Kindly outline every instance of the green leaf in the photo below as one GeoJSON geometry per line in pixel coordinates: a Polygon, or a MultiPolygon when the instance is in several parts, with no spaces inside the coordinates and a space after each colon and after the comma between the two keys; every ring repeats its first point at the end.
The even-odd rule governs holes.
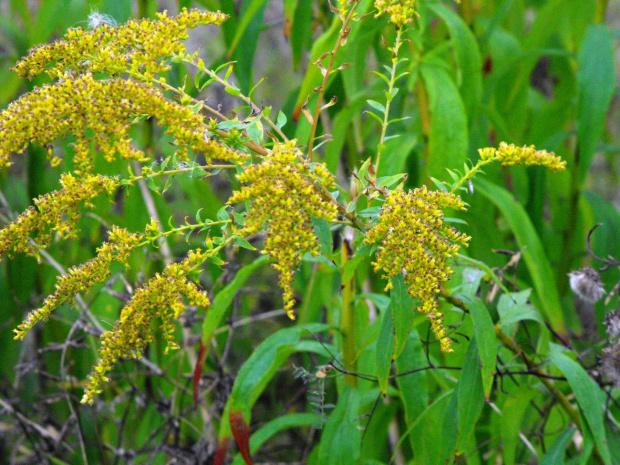
{"type": "Polygon", "coordinates": [[[376,343],[375,357],[376,363],[376,373],[378,380],[380,390],[385,396],[387,392],[388,382],[394,351],[394,331],[392,315],[392,309],[390,304],[385,312],[383,312],[381,325],[378,337],[376,343]]]}
{"type": "Polygon", "coordinates": [[[577,428],[572,427],[566,429],[557,437],[541,460],[540,465],[564,465],[564,459],[567,447],[577,428]]]}
{"type": "Polygon", "coordinates": [[[494,374],[495,374],[498,349],[498,344],[495,333],[495,329],[490,315],[485,305],[480,299],[464,294],[458,294],[457,297],[467,304],[473,321],[474,331],[480,357],[482,378],[484,389],[484,396],[488,400],[492,386],[494,374]]]}
{"type": "Polygon", "coordinates": [[[561,352],[564,349],[556,344],[551,343],[549,357],[551,361],[563,374],[567,379],[570,386],[576,398],[582,414],[586,421],[593,435],[601,456],[606,465],[611,465],[611,456],[607,445],[606,434],[604,425],[605,403],[605,397],[599,386],[588,374],[583,367],[561,352]]]}
{"type": "Polygon", "coordinates": [[[295,69],[298,69],[300,64],[304,48],[311,42],[312,34],[313,12],[313,1],[297,1],[297,2],[292,23],[290,40],[293,59],[293,65],[295,69]]]}
{"type": "Polygon", "coordinates": [[[396,184],[400,182],[404,179],[405,179],[407,175],[402,173],[401,174],[397,174],[395,175],[382,177],[376,180],[379,187],[386,187],[391,188],[396,184]]]}
{"type": "Polygon", "coordinates": [[[227,221],[231,219],[229,214],[227,210],[229,206],[225,205],[218,210],[217,214],[217,218],[221,221],[227,221]]]}
{"type": "MultiPolygon", "coordinates": [[[[277,434],[288,429],[302,427],[318,427],[321,423],[321,417],[313,413],[293,413],[282,416],[270,421],[254,433],[252,435],[250,439],[250,450],[252,455],[256,453],[262,445],[277,434]]],[[[240,454],[237,455],[231,465],[243,465],[244,461],[240,454]]]]}
{"type": "Polygon", "coordinates": [[[391,278],[393,288],[390,292],[391,306],[393,320],[395,347],[393,357],[395,359],[401,354],[405,347],[413,324],[414,312],[414,302],[407,292],[407,286],[402,275],[400,273],[398,276],[391,278]]]}
{"type": "MultiPolygon", "coordinates": [[[[429,404],[429,398],[427,382],[427,375],[425,371],[419,371],[419,372],[397,377],[396,380],[405,412],[406,423],[408,427],[414,423],[418,417],[422,414],[429,404]]],[[[396,360],[397,372],[399,374],[406,373],[426,366],[426,358],[423,346],[417,331],[410,331],[408,340],[404,350],[396,360]]],[[[415,446],[415,441],[410,441],[413,449],[415,446]]]]}
{"type": "Polygon", "coordinates": [[[240,269],[233,280],[218,293],[214,299],[212,305],[210,306],[202,326],[202,343],[208,352],[211,345],[211,339],[238,291],[242,287],[253,272],[269,262],[269,258],[264,255],[252,263],[240,269]]]}
{"type": "Polygon", "coordinates": [[[480,177],[476,182],[476,191],[482,194],[490,201],[498,207],[514,234],[518,245],[522,251],[524,260],[532,279],[532,283],[541,303],[542,309],[552,328],[561,335],[567,334],[553,269],[547,258],[541,241],[527,213],[521,204],[517,202],[508,191],[480,177]]]}
{"type": "Polygon", "coordinates": [[[543,327],[545,324],[539,312],[530,304],[528,302],[531,291],[531,288],[517,293],[503,294],[500,298],[498,304],[498,311],[503,328],[504,327],[523,320],[531,320],[540,323],[543,327]]]}
{"type": "Polygon", "coordinates": [[[237,47],[241,41],[252,20],[259,16],[263,7],[267,0],[250,0],[248,3],[246,0],[244,7],[243,16],[237,25],[233,39],[227,54],[228,59],[232,57],[237,47]]]}
{"type": "Polygon", "coordinates": [[[368,114],[381,124],[383,124],[383,119],[375,113],[369,110],[363,112],[366,114],[368,114]]]}
{"type": "Polygon", "coordinates": [[[322,254],[327,258],[331,258],[333,250],[333,240],[329,224],[325,219],[312,218],[312,222],[314,229],[314,231],[318,239],[322,254]]]}
{"type": "Polygon", "coordinates": [[[438,2],[425,4],[445,22],[449,32],[459,72],[459,89],[467,114],[470,127],[477,118],[482,95],[482,66],[479,47],[475,37],[468,26],[461,17],[446,5],[438,2]]]}
{"type": "Polygon", "coordinates": [[[340,396],[336,406],[324,428],[319,450],[319,458],[318,462],[322,465],[357,465],[360,453],[361,445],[361,432],[358,428],[357,421],[360,398],[359,390],[346,386],[340,396]]]}
{"type": "Polygon", "coordinates": [[[385,113],[386,110],[384,105],[383,105],[378,102],[369,99],[367,102],[370,106],[379,111],[383,113],[385,113]]]}
{"type": "Polygon", "coordinates": [[[281,111],[279,111],[276,121],[276,126],[281,129],[287,122],[287,118],[285,114],[281,111]]]}
{"type": "Polygon", "coordinates": [[[232,431],[230,421],[230,414],[240,414],[246,423],[250,424],[251,412],[253,406],[269,382],[285,362],[291,354],[296,352],[313,351],[318,350],[323,356],[323,348],[318,344],[304,344],[299,340],[302,336],[327,330],[329,326],[322,324],[312,324],[308,325],[301,325],[280,330],[273,334],[259,345],[241,368],[238,373],[222,415],[222,421],[219,432],[218,438],[221,443],[232,436],[232,431]]]}
{"type": "Polygon", "coordinates": [[[460,379],[458,383],[458,434],[457,451],[463,451],[468,438],[473,433],[475,425],[482,411],[484,404],[484,395],[476,336],[471,341],[464,361],[460,379]]]}
{"type": "Polygon", "coordinates": [[[445,409],[441,424],[442,433],[440,437],[440,447],[436,449],[439,456],[432,457],[432,462],[437,464],[450,463],[449,459],[455,455],[457,444],[459,437],[459,384],[452,392],[452,394],[449,398],[448,404],[445,409]]]}
{"type": "MultiPolygon", "coordinates": [[[[459,255],[459,261],[465,262],[470,264],[478,268],[483,271],[497,284],[500,289],[506,293],[509,293],[509,291],[503,283],[497,276],[493,270],[485,263],[481,261],[468,257],[464,255],[459,255]]],[[[446,218],[444,221],[448,222],[446,218]]]]}
{"type": "Polygon", "coordinates": [[[356,253],[345,265],[342,272],[342,282],[346,283],[350,281],[354,275],[355,271],[360,264],[369,257],[371,252],[371,248],[370,247],[359,250],[356,253]]]}
{"type": "Polygon", "coordinates": [[[607,25],[599,24],[593,24],[588,27],[578,57],[578,70],[577,74],[579,95],[578,114],[577,118],[580,162],[579,167],[580,180],[583,184],[589,170],[591,161],[605,126],[605,118],[615,90],[616,78],[614,63],[613,38],[607,25]]]}
{"type": "Polygon", "coordinates": [[[248,241],[240,237],[237,237],[235,240],[235,244],[240,247],[250,250],[257,250],[256,247],[252,246],[248,241]]]}
{"type": "Polygon", "coordinates": [[[428,161],[427,174],[441,180],[447,180],[446,169],[460,169],[465,161],[469,144],[468,136],[467,119],[463,102],[456,86],[447,71],[439,67],[423,64],[420,69],[429,98],[430,124],[430,130],[428,146],[428,161]]]}
{"type": "Polygon", "coordinates": [[[480,286],[481,279],[487,274],[486,272],[477,268],[469,267],[463,268],[462,275],[463,282],[462,287],[462,292],[470,296],[475,296],[480,286]]]}
{"type": "Polygon", "coordinates": [[[240,90],[234,87],[225,87],[224,91],[231,95],[239,97],[241,94],[240,90]]]}
{"type": "MultiPolygon", "coordinates": [[[[438,463],[438,457],[443,454],[447,455],[453,453],[452,446],[444,441],[443,420],[448,417],[444,412],[450,408],[453,399],[456,399],[455,390],[450,390],[438,396],[430,406],[420,405],[425,408],[410,424],[408,421],[408,427],[404,434],[400,438],[390,463],[394,463],[396,452],[404,440],[409,437],[418,459],[415,463],[438,463]],[[451,403],[446,406],[449,401],[451,403]]],[[[450,419],[453,426],[456,426],[454,419],[456,412],[450,419]]]]}
{"type": "Polygon", "coordinates": [[[503,447],[503,463],[506,465],[514,465],[517,452],[520,441],[519,435],[524,424],[524,420],[528,411],[531,406],[531,402],[535,395],[536,391],[525,386],[515,391],[512,390],[501,408],[500,431],[503,447]]]}

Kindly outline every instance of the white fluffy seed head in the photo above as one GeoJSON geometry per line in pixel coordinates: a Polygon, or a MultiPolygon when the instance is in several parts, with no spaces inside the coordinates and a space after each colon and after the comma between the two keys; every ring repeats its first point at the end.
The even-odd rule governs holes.
{"type": "Polygon", "coordinates": [[[603,286],[599,273],[592,268],[586,267],[568,274],[570,282],[571,289],[583,300],[590,303],[594,303],[601,299],[605,292],[603,286]]]}
{"type": "Polygon", "coordinates": [[[117,26],[117,22],[112,16],[100,13],[94,8],[89,15],[88,20],[88,29],[94,30],[100,27],[104,24],[110,26],[115,27],[117,26]]]}

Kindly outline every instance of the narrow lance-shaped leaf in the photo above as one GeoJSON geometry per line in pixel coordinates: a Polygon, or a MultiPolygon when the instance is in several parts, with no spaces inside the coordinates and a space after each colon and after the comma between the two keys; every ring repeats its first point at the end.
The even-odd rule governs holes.
{"type": "Polygon", "coordinates": [[[603,393],[597,384],[579,364],[562,353],[563,348],[555,344],[550,344],[550,360],[565,376],[576,398],[582,413],[593,435],[598,449],[602,458],[607,465],[611,463],[611,456],[607,444],[604,422],[605,399],[603,393]]]}
{"type": "Polygon", "coordinates": [[[492,320],[486,307],[480,299],[464,294],[459,294],[457,297],[467,304],[473,321],[474,330],[481,362],[481,370],[485,399],[489,398],[493,382],[493,378],[496,370],[496,361],[498,349],[494,326],[492,320]]]}
{"type": "Polygon", "coordinates": [[[394,352],[394,334],[392,312],[391,304],[384,313],[382,319],[380,330],[376,343],[376,348],[375,352],[376,358],[376,373],[382,394],[387,395],[388,379],[394,352]]]}
{"type": "Polygon", "coordinates": [[[446,180],[448,175],[445,169],[461,169],[465,161],[469,143],[466,112],[461,97],[451,77],[443,68],[423,64],[420,69],[429,100],[430,122],[430,130],[428,146],[428,163],[427,174],[441,180],[446,180]]]}
{"type": "Polygon", "coordinates": [[[357,465],[359,458],[361,446],[361,433],[356,420],[358,416],[360,390],[346,386],[340,395],[336,406],[324,428],[319,450],[319,463],[323,465],[357,465]]]}
{"type": "Polygon", "coordinates": [[[458,84],[467,114],[470,128],[477,117],[482,95],[482,66],[479,48],[475,37],[462,18],[445,4],[428,2],[428,7],[444,21],[449,31],[459,72],[460,83],[458,84]]]}
{"type": "Polygon", "coordinates": [[[515,236],[518,245],[521,250],[535,289],[541,303],[541,309],[553,329],[560,334],[566,334],[566,329],[555,278],[551,265],[547,258],[541,241],[534,227],[523,206],[515,200],[507,190],[479,177],[476,181],[476,191],[482,194],[491,202],[497,206],[503,215],[515,236]]]}
{"type": "MultiPolygon", "coordinates": [[[[250,453],[255,454],[261,446],[267,442],[271,438],[277,434],[288,429],[300,427],[318,427],[321,423],[321,417],[313,413],[292,413],[277,418],[269,422],[252,434],[249,441],[250,453]]],[[[237,455],[231,465],[242,465],[243,459],[241,455],[237,455]]]]}
{"type": "Polygon", "coordinates": [[[566,428],[555,440],[549,448],[543,457],[539,465],[564,465],[564,459],[567,447],[577,428],[566,428]]]}
{"type": "Polygon", "coordinates": [[[458,434],[457,451],[463,452],[469,437],[473,432],[476,423],[482,411],[484,404],[484,396],[478,350],[477,339],[474,335],[471,341],[465,358],[461,375],[458,385],[458,434]]]}
{"type": "MultiPolygon", "coordinates": [[[[307,334],[320,332],[329,328],[325,324],[310,324],[297,326],[280,330],[261,343],[255,350],[239,371],[224,410],[218,436],[218,443],[219,457],[223,460],[229,443],[233,434],[237,441],[243,441],[238,446],[244,457],[249,457],[249,450],[248,434],[252,408],[271,379],[286,361],[290,355],[296,352],[316,352],[323,355],[322,346],[315,344],[306,344],[300,338],[307,334]]],[[[246,463],[252,463],[246,459],[246,463]]]]}
{"type": "Polygon", "coordinates": [[[580,162],[579,169],[579,177],[582,184],[589,170],[592,158],[604,129],[606,115],[614,93],[616,81],[616,76],[614,65],[613,38],[607,25],[596,24],[589,27],[584,38],[578,57],[579,70],[577,74],[579,94],[578,115],[578,133],[580,162]]]}
{"type": "Polygon", "coordinates": [[[391,305],[394,329],[395,348],[393,358],[397,359],[404,349],[410,332],[412,327],[414,316],[414,302],[407,292],[407,288],[403,275],[399,275],[391,279],[393,287],[390,293],[391,305]]]}
{"type": "MultiPolygon", "coordinates": [[[[402,376],[396,378],[405,412],[406,423],[409,428],[424,411],[429,402],[429,398],[427,382],[427,375],[426,371],[420,371],[402,376]]],[[[403,351],[396,360],[396,365],[398,369],[398,374],[404,374],[423,367],[427,364],[423,346],[416,329],[410,331],[407,343],[403,351]]],[[[417,443],[411,435],[411,445],[413,449],[417,443]]]]}
{"type": "Polygon", "coordinates": [[[194,400],[196,404],[198,400],[198,388],[203,366],[207,356],[213,335],[220,324],[226,313],[236,294],[245,283],[252,273],[264,265],[269,262],[269,258],[264,256],[257,259],[257,260],[238,271],[234,279],[218,293],[208,311],[202,326],[202,333],[201,342],[198,360],[194,372],[194,400]]]}

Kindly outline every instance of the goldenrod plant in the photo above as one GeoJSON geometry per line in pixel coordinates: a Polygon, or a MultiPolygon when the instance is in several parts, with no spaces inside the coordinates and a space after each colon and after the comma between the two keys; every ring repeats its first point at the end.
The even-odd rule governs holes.
{"type": "Polygon", "coordinates": [[[605,22],[607,2],[447,0],[285,0],[283,10],[268,0],[170,2],[168,13],[151,0],[104,2],[101,10],[43,1],[33,25],[28,2],[11,2],[0,28],[23,57],[6,64],[7,91],[0,94],[0,296],[5,304],[0,346],[6,353],[0,397],[5,426],[0,435],[0,461],[8,463],[239,463],[379,464],[620,462],[618,340],[617,277],[598,274],[618,267],[616,243],[592,240],[595,219],[613,231],[620,215],[596,193],[595,161],[614,154],[614,132],[604,133],[606,117],[615,89],[612,34],[605,22]],[[271,50],[260,38],[273,33],[264,12],[281,15],[290,52],[271,50]],[[35,31],[47,10],[49,32],[23,50],[23,31],[35,31]]]}

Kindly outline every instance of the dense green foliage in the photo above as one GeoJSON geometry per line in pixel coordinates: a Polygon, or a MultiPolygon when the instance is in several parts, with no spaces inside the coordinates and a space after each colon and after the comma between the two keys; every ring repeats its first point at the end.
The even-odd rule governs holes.
{"type": "Polygon", "coordinates": [[[193,463],[424,464],[463,463],[620,464],[620,313],[616,285],[620,280],[620,217],[614,201],[618,187],[617,73],[614,62],[619,26],[605,23],[619,7],[604,0],[283,0],[211,0],[170,2],[168,16],[151,0],[43,0],[34,7],[25,0],[10,0],[0,15],[0,322],[0,463],[193,463]]]}

